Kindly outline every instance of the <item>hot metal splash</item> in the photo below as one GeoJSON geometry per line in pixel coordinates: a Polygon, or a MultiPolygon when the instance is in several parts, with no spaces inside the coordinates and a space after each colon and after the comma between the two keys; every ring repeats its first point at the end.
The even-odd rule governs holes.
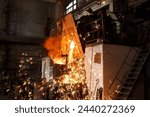
{"type": "MultiPolygon", "coordinates": [[[[88,93],[86,81],[86,76],[84,64],[84,58],[82,49],[78,35],[75,25],[74,21],[71,14],[69,14],[61,20],[58,24],[61,23],[61,29],[57,29],[57,32],[55,36],[51,37],[50,37],[45,41],[44,46],[48,51],[48,56],[52,59],[54,64],[61,64],[65,65],[65,68],[63,70],[63,74],[59,77],[52,80],[48,87],[51,93],[52,99],[74,100],[88,99],[88,93]],[[63,32],[58,32],[61,31],[63,32]]],[[[58,28],[60,28],[59,25],[58,28]]]]}

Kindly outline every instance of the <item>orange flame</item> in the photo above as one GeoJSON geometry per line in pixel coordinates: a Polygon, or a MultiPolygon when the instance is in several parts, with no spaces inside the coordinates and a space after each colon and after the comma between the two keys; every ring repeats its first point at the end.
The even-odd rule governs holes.
{"type": "Polygon", "coordinates": [[[75,46],[73,40],[70,44],[70,48],[68,56],[68,64],[73,62],[73,54],[74,48],[75,46]]]}
{"type": "Polygon", "coordinates": [[[74,49],[75,45],[73,41],[72,41],[70,45],[70,49],[74,49]]]}
{"type": "Polygon", "coordinates": [[[54,37],[50,37],[47,39],[46,40],[44,44],[44,46],[48,51],[48,56],[52,58],[54,63],[57,64],[65,64],[65,60],[62,56],[62,54],[60,50],[61,48],[61,36],[58,36],[54,37]]]}
{"type": "MultiPolygon", "coordinates": [[[[71,63],[73,60],[73,58],[81,58],[83,57],[83,53],[79,38],[76,29],[75,24],[74,22],[71,14],[68,14],[62,21],[62,32],[60,33],[56,33],[58,34],[53,37],[50,37],[45,41],[44,46],[48,51],[48,56],[52,58],[50,59],[53,59],[54,63],[58,64],[62,64],[71,63]],[[66,61],[67,60],[69,61],[66,61]]],[[[58,26],[57,28],[59,28],[58,26]]]]}

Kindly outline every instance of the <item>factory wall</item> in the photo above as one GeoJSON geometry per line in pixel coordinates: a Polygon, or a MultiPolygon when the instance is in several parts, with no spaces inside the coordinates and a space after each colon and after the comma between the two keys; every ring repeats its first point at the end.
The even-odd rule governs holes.
{"type": "Polygon", "coordinates": [[[89,93],[91,97],[91,99],[96,99],[96,95],[97,89],[103,88],[103,44],[96,44],[98,45],[92,44],[94,45],[87,46],[85,52],[85,66],[86,72],[87,82],[89,93]]]}
{"type": "Polygon", "coordinates": [[[8,31],[9,29],[9,34],[16,35],[26,36],[33,37],[44,38],[44,30],[45,32],[46,23],[48,16],[48,10],[49,4],[46,2],[39,1],[35,0],[24,0],[26,1],[18,0],[14,0],[9,2],[10,6],[9,10],[10,14],[9,24],[8,31]]]}
{"type": "MultiPolygon", "coordinates": [[[[90,99],[96,99],[96,93],[94,96],[93,94],[95,90],[96,89],[103,88],[103,99],[115,99],[115,96],[117,96],[117,91],[119,91],[119,87],[120,87],[124,77],[128,72],[139,50],[139,48],[135,47],[130,47],[118,45],[104,44],[98,44],[100,45],[92,44],[94,45],[89,45],[86,47],[85,54],[85,66],[87,79],[87,83],[89,92],[90,93],[92,98],[90,99]],[[99,79],[99,83],[97,84],[96,85],[96,80],[99,79]],[[97,56],[99,53],[99,57],[97,56]]],[[[145,94],[144,89],[144,79],[143,74],[141,74],[138,79],[129,97],[129,99],[144,99],[145,94]]],[[[149,91],[148,88],[147,91],[149,91]]]]}
{"type": "MultiPolygon", "coordinates": [[[[6,45],[8,46],[0,45],[0,94],[4,95],[8,92],[6,92],[7,89],[11,89],[13,92],[20,81],[29,78],[32,80],[30,81],[35,81],[41,78],[41,62],[43,57],[48,53],[44,53],[43,47],[42,46],[38,46],[22,45],[13,44],[11,45],[6,45]]],[[[14,97],[10,97],[13,98],[14,100],[14,97]]],[[[1,99],[3,98],[1,97],[0,97],[1,99]]]]}
{"type": "Polygon", "coordinates": [[[0,0],[0,31],[1,33],[4,27],[3,26],[3,12],[5,4],[3,3],[5,3],[4,0],[0,0]]]}
{"type": "Polygon", "coordinates": [[[42,77],[40,76],[39,76],[41,72],[41,65],[42,57],[46,56],[46,54],[42,46],[37,46],[17,45],[10,45],[6,47],[4,46],[0,46],[1,51],[0,52],[0,73],[1,75],[3,71],[6,71],[9,78],[14,79],[15,79],[18,73],[20,73],[17,71],[21,68],[19,66],[21,62],[23,62],[26,68],[26,69],[29,73],[32,79],[36,79],[38,77],[42,77]],[[31,58],[33,63],[31,64],[28,62],[27,61],[31,58]],[[26,54],[26,56],[22,55],[25,54],[26,54]]]}
{"type": "Polygon", "coordinates": [[[58,0],[55,5],[55,20],[57,20],[61,18],[64,14],[64,10],[63,1],[58,0]]]}
{"type": "Polygon", "coordinates": [[[2,69],[2,67],[4,64],[5,51],[5,46],[1,45],[0,46],[0,69],[2,69]]]}
{"type": "Polygon", "coordinates": [[[103,49],[103,53],[104,67],[103,72],[104,70],[104,90],[103,95],[104,93],[104,99],[110,99],[116,95],[116,92],[119,87],[121,82],[122,82],[124,76],[128,71],[131,65],[138,50],[137,48],[133,48],[125,46],[116,45],[104,44],[103,49]],[[125,64],[124,62],[125,60],[125,64]]]}
{"type": "Polygon", "coordinates": [[[4,1],[6,0],[1,0],[0,3],[0,33],[2,33],[8,35],[20,36],[36,38],[45,38],[45,36],[49,30],[50,23],[52,23],[54,22],[62,16],[64,15],[64,9],[63,5],[64,5],[62,1],[50,2],[42,0],[24,0],[26,1],[18,0],[12,0],[4,1]]]}

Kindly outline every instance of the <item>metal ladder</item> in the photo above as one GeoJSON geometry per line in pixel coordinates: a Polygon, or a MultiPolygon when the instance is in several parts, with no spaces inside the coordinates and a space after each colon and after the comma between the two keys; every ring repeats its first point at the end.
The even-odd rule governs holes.
{"type": "Polygon", "coordinates": [[[148,45],[141,48],[138,55],[135,60],[132,66],[131,65],[131,69],[130,69],[128,74],[127,75],[126,77],[125,75],[125,79],[122,84],[120,89],[119,90],[118,94],[116,99],[120,100],[124,100],[128,99],[128,98],[133,87],[135,83],[138,78],[143,67],[145,62],[147,59],[150,53],[150,42],[148,45]]]}

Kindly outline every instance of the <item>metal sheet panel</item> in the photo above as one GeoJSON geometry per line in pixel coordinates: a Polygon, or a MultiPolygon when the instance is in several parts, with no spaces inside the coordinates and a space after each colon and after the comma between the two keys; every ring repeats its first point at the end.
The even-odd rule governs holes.
{"type": "Polygon", "coordinates": [[[94,45],[86,48],[85,55],[85,65],[86,73],[88,88],[89,92],[91,95],[91,99],[96,99],[96,93],[97,89],[102,88],[103,88],[103,55],[102,46],[103,48],[102,44],[98,44],[100,45],[94,45]]]}
{"type": "Polygon", "coordinates": [[[48,57],[44,57],[46,58],[42,58],[42,78],[46,78],[46,82],[47,82],[51,79],[53,78],[53,69],[50,62],[50,58],[48,57]]]}

